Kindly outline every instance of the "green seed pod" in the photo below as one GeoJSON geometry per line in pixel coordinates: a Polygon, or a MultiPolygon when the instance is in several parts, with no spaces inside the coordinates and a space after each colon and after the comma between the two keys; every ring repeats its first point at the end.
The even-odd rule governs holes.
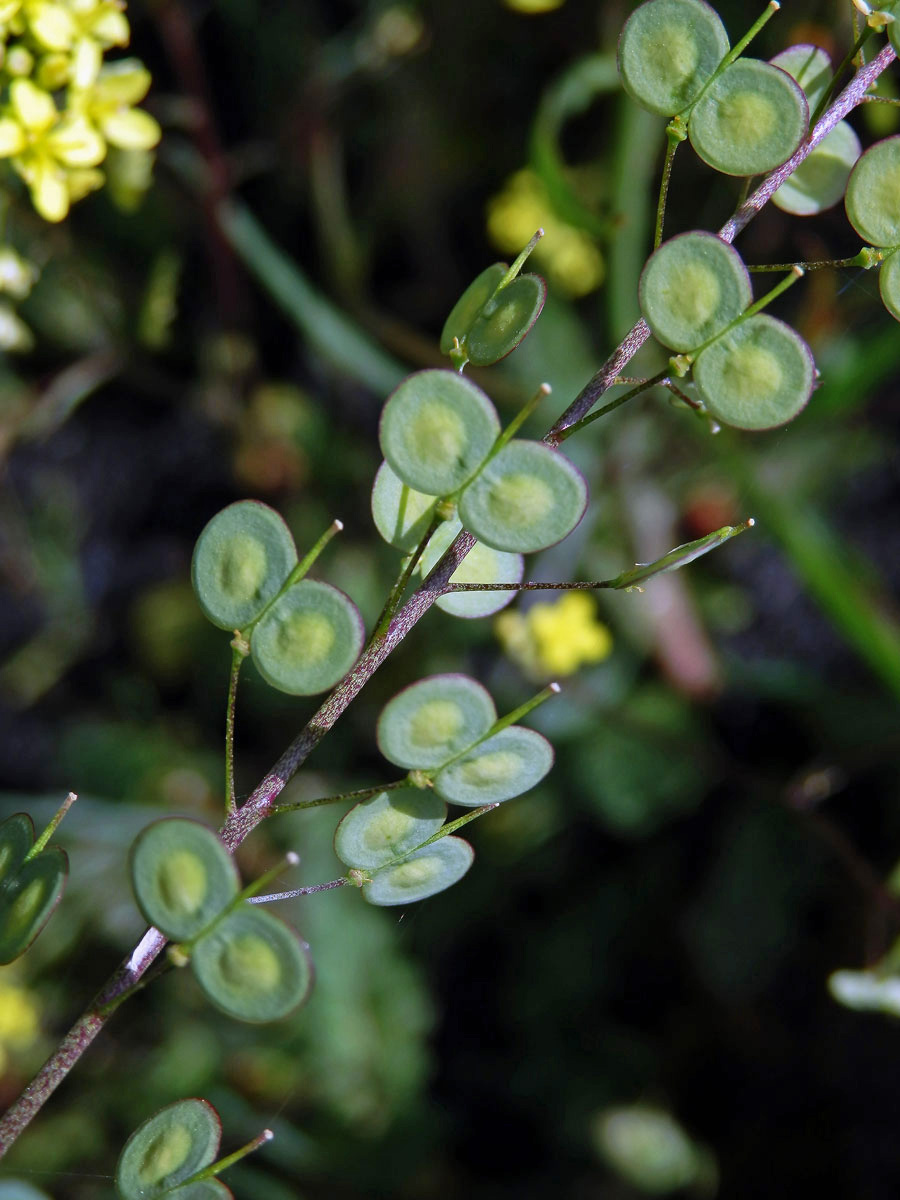
{"type": "Polygon", "coordinates": [[[895,250],[883,263],[879,270],[879,287],[882,300],[888,311],[896,320],[900,321],[900,251],[895,250]]]}
{"type": "Polygon", "coordinates": [[[44,927],[62,895],[68,872],[68,858],[60,847],[50,846],[5,875],[0,882],[0,964],[7,964],[25,952],[44,927]]]}
{"type": "Polygon", "coordinates": [[[371,496],[371,511],[376,528],[385,541],[408,554],[416,549],[429,526],[433,517],[437,498],[417,491],[404,484],[392,470],[387,462],[383,462],[376,473],[371,496]]]}
{"type": "Polygon", "coordinates": [[[130,867],[133,890],[142,915],[168,938],[178,941],[190,940],[207,927],[239,891],[239,877],[234,861],[217,835],[199,822],[184,818],[168,818],[153,823],[140,833],[131,848],[130,867]]]}
{"type": "Polygon", "coordinates": [[[744,176],[767,173],[787,160],[799,146],[808,129],[809,110],[802,88],[784,71],[758,59],[738,59],[710,84],[691,112],[689,127],[690,141],[699,156],[714,169],[729,175],[744,176]]]}
{"type": "Polygon", "coordinates": [[[465,340],[464,347],[470,361],[474,366],[484,366],[496,363],[511,353],[528,334],[539,316],[545,303],[547,291],[545,280],[534,274],[524,274],[515,278],[486,303],[474,320],[465,340]]]}
{"type": "Polygon", "coordinates": [[[460,674],[443,674],[425,678],[401,691],[383,709],[377,724],[377,740],[380,751],[391,763],[410,769],[429,769],[440,766],[463,751],[491,728],[497,718],[495,706],[488,692],[475,680],[460,674]]]}
{"type": "Polygon", "coordinates": [[[580,522],[587,505],[587,488],[581,473],[558,451],[543,443],[513,439],[496,454],[460,496],[459,515],[466,528],[488,546],[498,550],[525,553],[541,550],[561,540],[580,522]]]}
{"type": "Polygon", "coordinates": [[[886,30],[891,45],[896,53],[900,56],[900,12],[895,12],[896,17],[895,21],[887,25],[886,30]]]}
{"type": "Polygon", "coordinates": [[[311,695],[330,688],[344,676],[359,656],[364,641],[364,626],[358,609],[343,592],[325,583],[304,579],[291,587],[268,610],[253,631],[251,638],[251,656],[261,675],[272,686],[291,695],[311,695]]]}
{"type": "Polygon", "coordinates": [[[854,130],[846,121],[841,121],[834,128],[810,154],[772,196],[773,203],[783,211],[800,216],[814,215],[835,205],[844,195],[852,168],[861,155],[861,144],[854,130]]]}
{"type": "Polygon", "coordinates": [[[279,515],[267,506],[256,501],[240,501],[226,507],[209,521],[197,539],[192,562],[192,584],[203,612],[212,623],[226,630],[241,629],[257,617],[282,586],[297,561],[296,549],[288,527],[279,515]]]}
{"type": "Polygon", "coordinates": [[[664,345],[678,351],[689,351],[703,344],[724,328],[752,302],[752,288],[748,272],[738,252],[714,233],[696,231],[679,235],[664,243],[652,254],[641,275],[639,283],[639,302],[643,315],[655,337],[664,345]]]}
{"type": "Polygon", "coordinates": [[[447,836],[409,855],[403,862],[378,871],[369,883],[363,884],[362,891],[365,900],[374,905],[387,906],[411,903],[427,898],[453,885],[467,872],[474,858],[472,847],[465,840],[451,836],[447,836]]]}
{"type": "Polygon", "coordinates": [[[815,110],[831,82],[833,72],[830,57],[823,48],[810,44],[798,44],[787,48],[769,60],[770,64],[787,72],[801,87],[806,97],[810,112],[815,110]]]}
{"type": "Polygon", "coordinates": [[[190,1098],[178,1101],[162,1109],[138,1127],[125,1144],[118,1161],[115,1180],[117,1190],[122,1200],[151,1200],[174,1193],[182,1200],[182,1193],[177,1185],[215,1161],[221,1138],[221,1125],[215,1109],[203,1099],[190,1098]]]}
{"type": "Polygon", "coordinates": [[[313,982],[313,970],[308,948],[287,924],[264,909],[248,904],[243,904],[218,922],[195,944],[191,961],[194,973],[201,988],[214,1005],[233,1018],[252,1023],[271,1022],[285,1017],[308,998],[313,982]]]}
{"type": "Polygon", "coordinates": [[[553,765],[554,755],[550,743],[539,733],[521,726],[510,726],[493,735],[444,768],[434,778],[434,791],[450,803],[470,807],[505,801],[528,791],[544,778],[553,765]]]}
{"type": "Polygon", "coordinates": [[[172,1196],[174,1200],[234,1200],[234,1194],[226,1185],[213,1177],[179,1187],[174,1191],[168,1194],[172,1196]]]}
{"type": "Polygon", "coordinates": [[[900,136],[892,136],[876,143],[864,152],[852,170],[846,189],[845,206],[848,218],[856,231],[868,242],[877,247],[892,247],[900,245],[900,136]]]}
{"type": "Polygon", "coordinates": [[[463,344],[474,322],[484,306],[492,297],[508,269],[508,265],[504,263],[496,263],[483,270],[463,293],[452,309],[444,325],[440,341],[440,352],[447,355],[451,352],[455,338],[463,344]]]}
{"type": "Polygon", "coordinates": [[[626,92],[638,103],[652,112],[667,116],[679,113],[695,100],[729,49],[728,36],[718,14],[702,0],[648,0],[631,14],[620,35],[617,60],[620,76],[626,92]]]}
{"type": "Polygon", "coordinates": [[[408,486],[426,494],[443,496],[455,492],[475,473],[490,451],[500,431],[499,419],[490,400],[477,386],[451,370],[424,370],[409,376],[390,396],[382,412],[379,434],[382,451],[395,474],[408,486]]]}
{"type": "Polygon", "coordinates": [[[441,828],[447,815],[447,804],[432,791],[413,788],[403,788],[381,793],[353,807],[338,824],[334,839],[335,854],[348,868],[375,869],[414,850],[441,828]]]}
{"type": "MultiPolygon", "coordinates": [[[[524,558],[520,555],[496,550],[477,541],[452,576],[450,583],[520,583],[524,573],[524,558]]],[[[464,618],[480,618],[499,611],[513,600],[517,594],[515,590],[510,591],[457,593],[441,596],[436,602],[437,606],[448,614],[464,618]]],[[[431,571],[463,528],[459,521],[447,521],[437,528],[423,553],[419,568],[423,578],[431,571]]]]}
{"type": "Polygon", "coordinates": [[[812,354],[804,340],[785,323],[764,313],[749,318],[724,334],[698,355],[693,368],[694,379],[701,397],[712,415],[725,424],[745,430],[769,429],[790,422],[805,406],[813,388],[815,369],[812,354]]]}
{"type": "Polygon", "coordinates": [[[0,885],[18,870],[34,843],[35,838],[34,827],[31,817],[25,813],[16,813],[4,820],[0,825],[0,885]]]}

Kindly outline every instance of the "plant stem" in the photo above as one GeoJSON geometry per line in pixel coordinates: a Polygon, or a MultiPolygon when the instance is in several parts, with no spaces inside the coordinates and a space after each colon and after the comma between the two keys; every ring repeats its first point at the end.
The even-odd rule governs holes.
{"type": "Polygon", "coordinates": [[[234,645],[233,649],[226,712],[225,767],[226,818],[236,810],[234,774],[234,736],[236,697],[239,676],[242,664],[246,655],[241,647],[234,645]]]}
{"type": "MultiPolygon", "coordinates": [[[[375,636],[352,669],[336,687],[258,785],[244,805],[229,815],[219,834],[232,853],[262,820],[271,814],[284,787],[378,669],[446,589],[449,580],[473,546],[476,539],[465,530],[460,533],[418,589],[380,636],[375,636]]],[[[0,1123],[0,1159],[75,1065],[108,1020],[114,1003],[130,990],[163,949],[166,939],[156,930],[150,928],[129,959],[114,973],[96,1000],[77,1021],[0,1123]]],[[[855,76],[792,158],[769,176],[718,233],[729,243],[758,213],[771,196],[834,126],[862,101],[870,85],[897,57],[889,44],[855,76]]],[[[555,446],[562,440],[565,430],[585,416],[650,337],[649,327],[640,320],[545,436],[544,441],[555,446]]],[[[333,881],[332,888],[347,882],[333,881]]]]}
{"type": "Polygon", "coordinates": [[[411,577],[418,564],[431,537],[441,520],[435,512],[414,553],[409,556],[388,597],[376,623],[369,645],[377,639],[383,636],[388,628],[411,577]]]}
{"type": "MultiPolygon", "coordinates": [[[[665,384],[668,368],[665,368],[656,375],[643,381],[626,393],[609,402],[600,409],[583,418],[565,429],[558,440],[557,444],[597,420],[620,407],[633,398],[637,397],[658,384],[665,384]]],[[[621,380],[615,380],[613,385],[618,384],[621,380]]]]}
{"type": "Polygon", "coordinates": [[[654,250],[658,248],[662,240],[667,198],[675,153],[683,138],[677,132],[671,131],[667,126],[667,144],[660,184],[653,246],[654,250]]]}
{"type": "Polygon", "coordinates": [[[778,273],[798,267],[805,271],[812,271],[825,268],[841,268],[860,267],[867,268],[875,264],[872,260],[872,247],[863,247],[856,255],[843,259],[812,261],[805,261],[794,263],[747,265],[747,270],[752,273],[778,273]]]}
{"type": "Polygon", "coordinates": [[[42,832],[26,855],[24,861],[26,862],[37,855],[45,848],[56,829],[72,805],[77,799],[77,795],[70,791],[66,798],[51,820],[42,832]]]}
{"type": "Polygon", "coordinates": [[[344,886],[350,882],[345,876],[325,883],[307,887],[289,890],[281,893],[250,897],[249,902],[255,904],[264,904],[280,900],[291,899],[323,892],[344,886]]]}
{"type": "Polygon", "coordinates": [[[394,790],[409,786],[408,777],[404,779],[385,784],[380,784],[375,786],[311,800],[275,806],[272,811],[273,815],[281,814],[349,801],[360,802],[386,791],[394,790]]]}

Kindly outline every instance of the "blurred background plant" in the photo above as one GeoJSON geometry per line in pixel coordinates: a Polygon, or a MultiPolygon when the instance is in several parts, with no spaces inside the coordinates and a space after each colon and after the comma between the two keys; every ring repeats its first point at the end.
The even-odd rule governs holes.
{"type": "MultiPolygon", "coordinates": [[[[899,852],[900,458],[896,452],[900,335],[879,301],[874,273],[816,271],[781,300],[781,310],[812,344],[823,382],[799,420],[774,434],[716,434],[660,392],[639,398],[566,444],[591,484],[592,507],[573,537],[529,563],[529,578],[605,578],[720,526],[754,515],[757,529],[685,571],[651,580],[642,594],[524,598],[496,619],[462,622],[436,611],[412,633],[290,788],[300,800],[386,780],[373,736],[376,714],[401,686],[432,671],[466,670],[484,681],[504,711],[550,676],[564,676],[564,694],[534,716],[557,748],[557,766],[539,788],[477,824],[477,864],[461,886],[405,912],[371,910],[341,890],[289,906],[318,963],[316,993],[296,1019],[251,1031],[209,1011],[189,977],[168,977],[129,1003],[2,1167],[58,1200],[105,1198],[119,1147],[149,1112],[182,1095],[205,1095],[221,1112],[233,1146],[271,1125],[276,1140],[228,1175],[237,1197],[633,1197],[647,1192],[792,1197],[800,1180],[829,1194],[893,1197],[900,1182],[893,1095],[900,1030],[885,1016],[844,1011],[825,988],[831,970],[875,963],[897,936],[897,889],[885,884],[899,852]]],[[[81,64],[128,41],[112,3],[8,4],[2,144],[7,159],[0,340],[25,352],[0,362],[1,815],[24,808],[47,820],[69,787],[82,795],[58,837],[71,856],[68,894],[27,957],[0,973],[0,1106],[11,1100],[141,929],[123,862],[129,841],[154,817],[175,811],[219,823],[228,656],[195,605],[188,579],[192,543],[209,517],[230,500],[252,495],[278,506],[302,545],[338,516],[347,529],[329,550],[328,579],[353,595],[371,625],[395,574],[395,555],[374,536],[368,509],[382,399],[408,370],[440,364],[437,342],[446,313],[471,278],[542,225],[550,299],[531,336],[500,368],[472,373],[508,417],[544,378],[553,388],[529,434],[563,410],[637,316],[636,277],[649,251],[664,123],[624,100],[614,66],[615,38],[632,6],[625,0],[461,0],[457,5],[361,0],[132,3],[130,57],[103,64],[78,103],[81,64]],[[54,195],[74,199],[101,148],[84,124],[103,136],[107,185],[51,225],[29,153],[64,176],[54,195]],[[68,162],[49,137],[76,120],[81,159],[68,162]],[[103,124],[107,98],[131,134],[124,147],[103,124]],[[152,130],[164,127],[151,186],[152,130]]],[[[267,689],[248,666],[237,722],[238,792],[247,793],[314,709],[267,689]]],[[[748,262],[839,257],[859,248],[840,207],[801,223],[769,207],[739,239],[748,262]]],[[[333,811],[316,809],[272,820],[240,850],[247,878],[296,848],[305,883],[334,877],[333,811]]],[[[666,231],[720,226],[739,192],[685,152],[676,163],[666,231]]],[[[757,54],[812,40],[839,60],[852,40],[848,3],[808,0],[768,23],[757,54]]],[[[867,103],[853,119],[864,145],[899,129],[896,107],[867,103]]],[[[730,0],[719,7],[733,38],[744,29],[746,10],[730,0]]],[[[651,344],[632,369],[650,375],[665,361],[651,344]]],[[[878,83],[886,99],[897,92],[896,67],[878,83]]]]}

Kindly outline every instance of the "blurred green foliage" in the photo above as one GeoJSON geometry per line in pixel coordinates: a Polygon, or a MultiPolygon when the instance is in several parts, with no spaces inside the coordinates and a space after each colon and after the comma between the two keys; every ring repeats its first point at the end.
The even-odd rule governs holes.
{"type": "MultiPolygon", "coordinates": [[[[603,1114],[626,1108],[669,1116],[695,1154],[713,1154],[727,1200],[793,1197],[798,1187],[877,1200],[900,1187],[894,1096],[899,1029],[881,1016],[842,1011],[825,990],[832,969],[875,962],[897,935],[897,904],[881,885],[900,853],[900,624],[900,480],[896,397],[900,340],[867,273],[821,271],[790,291],[781,310],[814,346],[823,381],[804,415],[783,432],[716,437],[663,393],[639,398],[566,444],[591,485],[590,513],[571,538],[531,560],[529,578],[606,578],[719,526],[755,515],[756,529],[680,573],[650,581],[643,594],[599,594],[599,615],[613,638],[609,658],[581,669],[533,721],[556,745],[558,765],[538,789],[478,823],[475,867],[455,890],[407,910],[374,911],[348,888],[281,906],[310,944],[319,975],[311,1004],[284,1024],[250,1031],[211,1011],[187,972],[168,972],[120,1012],[0,1171],[60,1200],[107,1198],[120,1145],[148,1113],[182,1095],[205,1095],[223,1114],[226,1153],[270,1124],[277,1138],[227,1177],[238,1198],[636,1197],[642,1174],[621,1175],[597,1141],[603,1114]]],[[[381,400],[402,373],[437,364],[442,322],[464,286],[503,251],[490,242],[488,214],[519,172],[530,171],[547,218],[589,240],[606,280],[592,291],[556,286],[530,339],[497,369],[472,373],[507,419],[545,378],[554,390],[525,432],[537,437],[580,389],[636,316],[636,276],[648,252],[664,125],[626,104],[609,72],[618,30],[632,5],[570,0],[539,16],[497,1],[332,0],[134,3],[133,46],[155,75],[147,105],[165,129],[152,188],[137,208],[106,188],[49,233],[18,200],[8,214],[8,236],[44,273],[21,311],[37,337],[32,355],[0,364],[0,584],[4,617],[0,638],[1,815],[28,807],[40,824],[71,787],[81,798],[57,837],[72,859],[68,894],[32,951],[0,978],[37,1024],[0,1028],[0,1108],[10,1101],[142,930],[126,878],[127,845],[150,819],[176,812],[219,823],[228,649],[198,613],[187,584],[192,543],[208,518],[228,501],[254,495],[281,510],[301,547],[339,516],[347,528],[320,563],[322,576],[350,593],[371,625],[399,566],[374,533],[368,508],[381,400]]],[[[436,610],[406,639],[292,785],[292,799],[310,799],[395,778],[375,749],[374,719],[389,696],[427,672],[469,671],[509,710],[533,688],[487,621],[459,622],[436,610]]],[[[246,796],[313,711],[315,702],[272,693],[248,665],[237,705],[237,788],[246,796]]],[[[328,808],[272,820],[239,853],[248,879],[294,848],[305,885],[340,873],[329,843],[339,812],[328,808]]],[[[839,208],[803,223],[767,209],[740,239],[748,262],[852,254],[857,244],[839,208]]],[[[684,154],[674,175],[666,231],[721,225],[738,194],[684,154]]],[[[758,53],[771,55],[793,40],[822,41],[838,60],[850,41],[849,4],[812,0],[768,23],[758,53]]],[[[896,109],[871,103],[853,121],[865,143],[896,130],[896,109]]],[[[629,369],[650,375],[665,361],[651,344],[629,369]]],[[[733,37],[744,27],[743,6],[719,6],[733,37]]]]}

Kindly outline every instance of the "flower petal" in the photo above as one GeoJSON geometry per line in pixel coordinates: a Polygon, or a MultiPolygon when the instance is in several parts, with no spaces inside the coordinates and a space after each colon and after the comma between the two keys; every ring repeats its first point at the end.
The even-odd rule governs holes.
{"type": "Polygon", "coordinates": [[[52,133],[47,136],[46,145],[56,159],[67,167],[94,167],[102,161],[106,153],[106,145],[102,136],[83,116],[64,117],[52,133]]]}
{"type": "Polygon", "coordinates": [[[155,119],[147,113],[138,109],[124,109],[113,113],[102,121],[102,131],[109,142],[122,149],[147,150],[157,145],[161,137],[161,129],[155,119]]]}
{"type": "Polygon", "coordinates": [[[10,96],[13,109],[22,126],[30,132],[41,132],[47,129],[56,121],[58,114],[53,98],[49,93],[35,86],[29,79],[15,79],[10,86],[10,96]]]}

